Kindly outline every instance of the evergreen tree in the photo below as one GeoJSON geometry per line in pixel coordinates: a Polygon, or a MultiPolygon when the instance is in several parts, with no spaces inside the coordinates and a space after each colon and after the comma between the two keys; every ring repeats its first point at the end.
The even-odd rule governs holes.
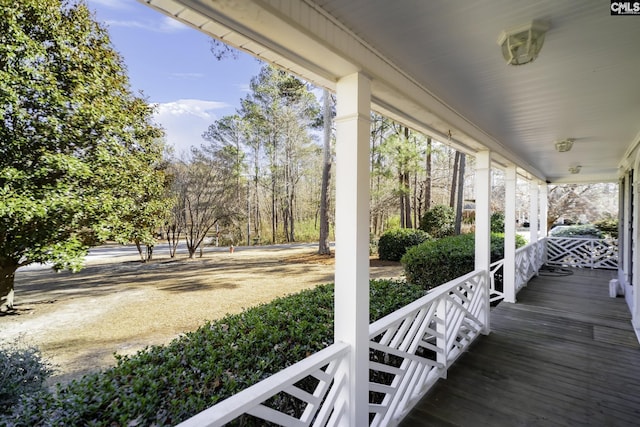
{"type": "Polygon", "coordinates": [[[123,217],[155,215],[155,210],[135,210],[156,198],[155,187],[165,185],[160,166],[162,151],[157,139],[163,134],[150,122],[152,110],[143,100],[132,95],[121,58],[113,48],[105,29],[98,24],[84,4],[57,0],[1,0],[0,5],[0,183],[0,296],[4,308],[12,308],[14,278],[17,268],[32,263],[52,263],[55,269],[79,269],[89,244],[114,235],[122,235],[123,217]]]}

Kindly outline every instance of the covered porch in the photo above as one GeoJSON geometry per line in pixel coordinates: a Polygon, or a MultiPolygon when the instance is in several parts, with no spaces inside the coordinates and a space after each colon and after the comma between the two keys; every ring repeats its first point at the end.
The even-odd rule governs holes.
{"type": "Polygon", "coordinates": [[[491,313],[492,333],[471,346],[470,350],[458,360],[446,379],[439,382],[403,421],[403,426],[491,425],[635,425],[640,414],[640,348],[631,325],[631,317],[623,298],[610,298],[606,284],[612,277],[612,271],[583,269],[568,269],[569,274],[543,271],[519,293],[517,304],[501,303],[491,313]]]}
{"type": "MultiPolygon", "coordinates": [[[[467,3],[444,1],[414,2],[373,2],[365,0],[283,0],[225,1],[203,0],[140,0],[150,6],[193,27],[336,93],[336,215],[335,344],[185,422],[185,426],[222,425],[245,413],[280,425],[394,425],[402,420],[419,400],[477,340],[473,350],[492,338],[494,315],[489,308],[491,298],[502,298],[514,308],[523,303],[518,293],[543,265],[547,251],[547,193],[549,184],[615,181],[620,182],[620,239],[616,279],[624,293],[632,324],[640,331],[640,293],[636,291],[640,274],[640,263],[636,262],[639,237],[640,100],[640,86],[632,82],[640,67],[640,16],[612,16],[607,3],[578,1],[483,1],[467,3]],[[424,134],[430,135],[475,158],[475,271],[437,288],[423,298],[373,325],[368,324],[369,170],[370,111],[374,110],[424,134]],[[490,264],[491,170],[496,168],[505,171],[505,258],[502,265],[505,286],[499,291],[492,284],[496,266],[490,264]],[[507,65],[497,40],[503,31],[536,21],[546,32],[539,59],[523,65],[507,65]],[[529,181],[531,240],[525,250],[515,251],[516,180],[529,181]],[[263,403],[281,392],[307,403],[302,414],[282,414],[263,403]],[[314,390],[297,387],[299,380],[314,377],[314,390]]],[[[515,308],[523,323],[545,329],[531,311],[515,308]]],[[[620,364],[617,346],[610,345],[608,359],[620,364]]],[[[613,329],[597,328],[599,338],[613,336],[613,329]]]]}

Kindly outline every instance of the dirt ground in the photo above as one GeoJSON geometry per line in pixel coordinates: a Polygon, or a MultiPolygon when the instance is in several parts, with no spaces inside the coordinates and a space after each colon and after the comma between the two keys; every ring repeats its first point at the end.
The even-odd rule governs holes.
{"type": "MultiPolygon", "coordinates": [[[[16,311],[11,315],[0,316],[0,335],[4,343],[19,338],[23,343],[37,345],[45,357],[51,361],[57,371],[50,382],[67,382],[84,374],[115,365],[114,353],[133,354],[147,346],[168,343],[182,333],[196,329],[207,320],[214,320],[275,298],[334,280],[334,258],[317,256],[311,248],[265,248],[242,251],[205,253],[202,258],[189,260],[179,254],[177,259],[159,257],[143,265],[134,256],[115,261],[106,259],[92,261],[79,273],[56,273],[49,269],[30,271],[18,271],[16,278],[16,311]]],[[[371,260],[371,278],[400,278],[403,273],[401,264],[371,260]]]]}

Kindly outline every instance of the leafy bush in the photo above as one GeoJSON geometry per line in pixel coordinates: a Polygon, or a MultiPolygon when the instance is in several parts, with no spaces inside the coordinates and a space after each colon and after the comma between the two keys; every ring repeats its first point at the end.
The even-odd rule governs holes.
{"type": "Polygon", "coordinates": [[[593,224],[599,230],[605,234],[610,236],[613,238],[618,238],[618,219],[617,218],[613,219],[603,219],[598,221],[593,224]]]}
{"type": "Polygon", "coordinates": [[[404,229],[400,228],[385,232],[380,238],[378,244],[378,255],[380,260],[399,261],[400,260],[408,248],[422,243],[430,238],[428,234],[422,230],[416,229],[404,229]]]}
{"type": "MultiPolygon", "coordinates": [[[[284,368],[333,343],[333,285],[324,285],[316,288],[285,297],[205,325],[175,340],[167,346],[153,346],[130,357],[118,357],[117,366],[100,373],[88,375],[65,386],[59,386],[56,394],[44,392],[21,399],[10,414],[0,419],[0,425],[29,426],[50,426],[89,425],[93,426],[174,425],[284,368]]],[[[374,280],[371,284],[371,321],[375,320],[424,295],[423,289],[401,282],[374,280]]],[[[271,400],[268,404],[293,413],[300,413],[299,401],[282,395],[271,400]]],[[[248,416],[232,424],[253,425],[264,425],[248,416]]],[[[308,377],[298,384],[307,390],[314,385],[308,377]]]]}
{"type": "Polygon", "coordinates": [[[588,238],[599,239],[604,238],[604,234],[595,226],[591,224],[585,224],[581,225],[558,226],[551,229],[550,234],[553,237],[582,238],[588,238]]]}
{"type": "Polygon", "coordinates": [[[505,229],[505,217],[503,212],[495,212],[491,215],[490,220],[490,224],[491,232],[496,233],[504,233],[505,229]]]}
{"type": "Polygon", "coordinates": [[[445,205],[436,205],[427,211],[420,220],[420,229],[426,232],[431,236],[435,238],[440,238],[452,235],[454,233],[455,221],[455,214],[453,208],[445,205]]]}
{"type": "MultiPolygon", "coordinates": [[[[456,278],[473,271],[475,259],[475,234],[470,234],[448,237],[433,241],[429,241],[409,249],[401,260],[405,270],[405,274],[408,282],[419,286],[426,290],[436,287],[456,278]]],[[[504,234],[492,233],[491,238],[491,261],[494,262],[504,257],[504,234]]],[[[522,236],[516,235],[516,247],[524,246],[525,242],[522,236]]]]}
{"type": "Polygon", "coordinates": [[[0,413],[5,413],[19,400],[20,396],[44,390],[46,390],[45,381],[53,372],[50,363],[42,358],[39,350],[33,346],[26,346],[18,339],[11,343],[3,345],[0,349],[0,413]]]}

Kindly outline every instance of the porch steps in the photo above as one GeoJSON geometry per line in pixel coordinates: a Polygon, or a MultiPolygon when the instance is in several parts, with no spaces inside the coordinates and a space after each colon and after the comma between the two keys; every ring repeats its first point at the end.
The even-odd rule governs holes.
{"type": "Polygon", "coordinates": [[[490,335],[479,339],[469,352],[461,357],[450,371],[446,380],[441,380],[404,420],[401,426],[559,426],[564,425],[631,426],[640,424],[640,347],[631,324],[630,313],[623,298],[609,298],[608,286],[612,271],[574,269],[569,276],[541,276],[533,278],[518,295],[516,304],[501,303],[492,311],[490,335]]]}

